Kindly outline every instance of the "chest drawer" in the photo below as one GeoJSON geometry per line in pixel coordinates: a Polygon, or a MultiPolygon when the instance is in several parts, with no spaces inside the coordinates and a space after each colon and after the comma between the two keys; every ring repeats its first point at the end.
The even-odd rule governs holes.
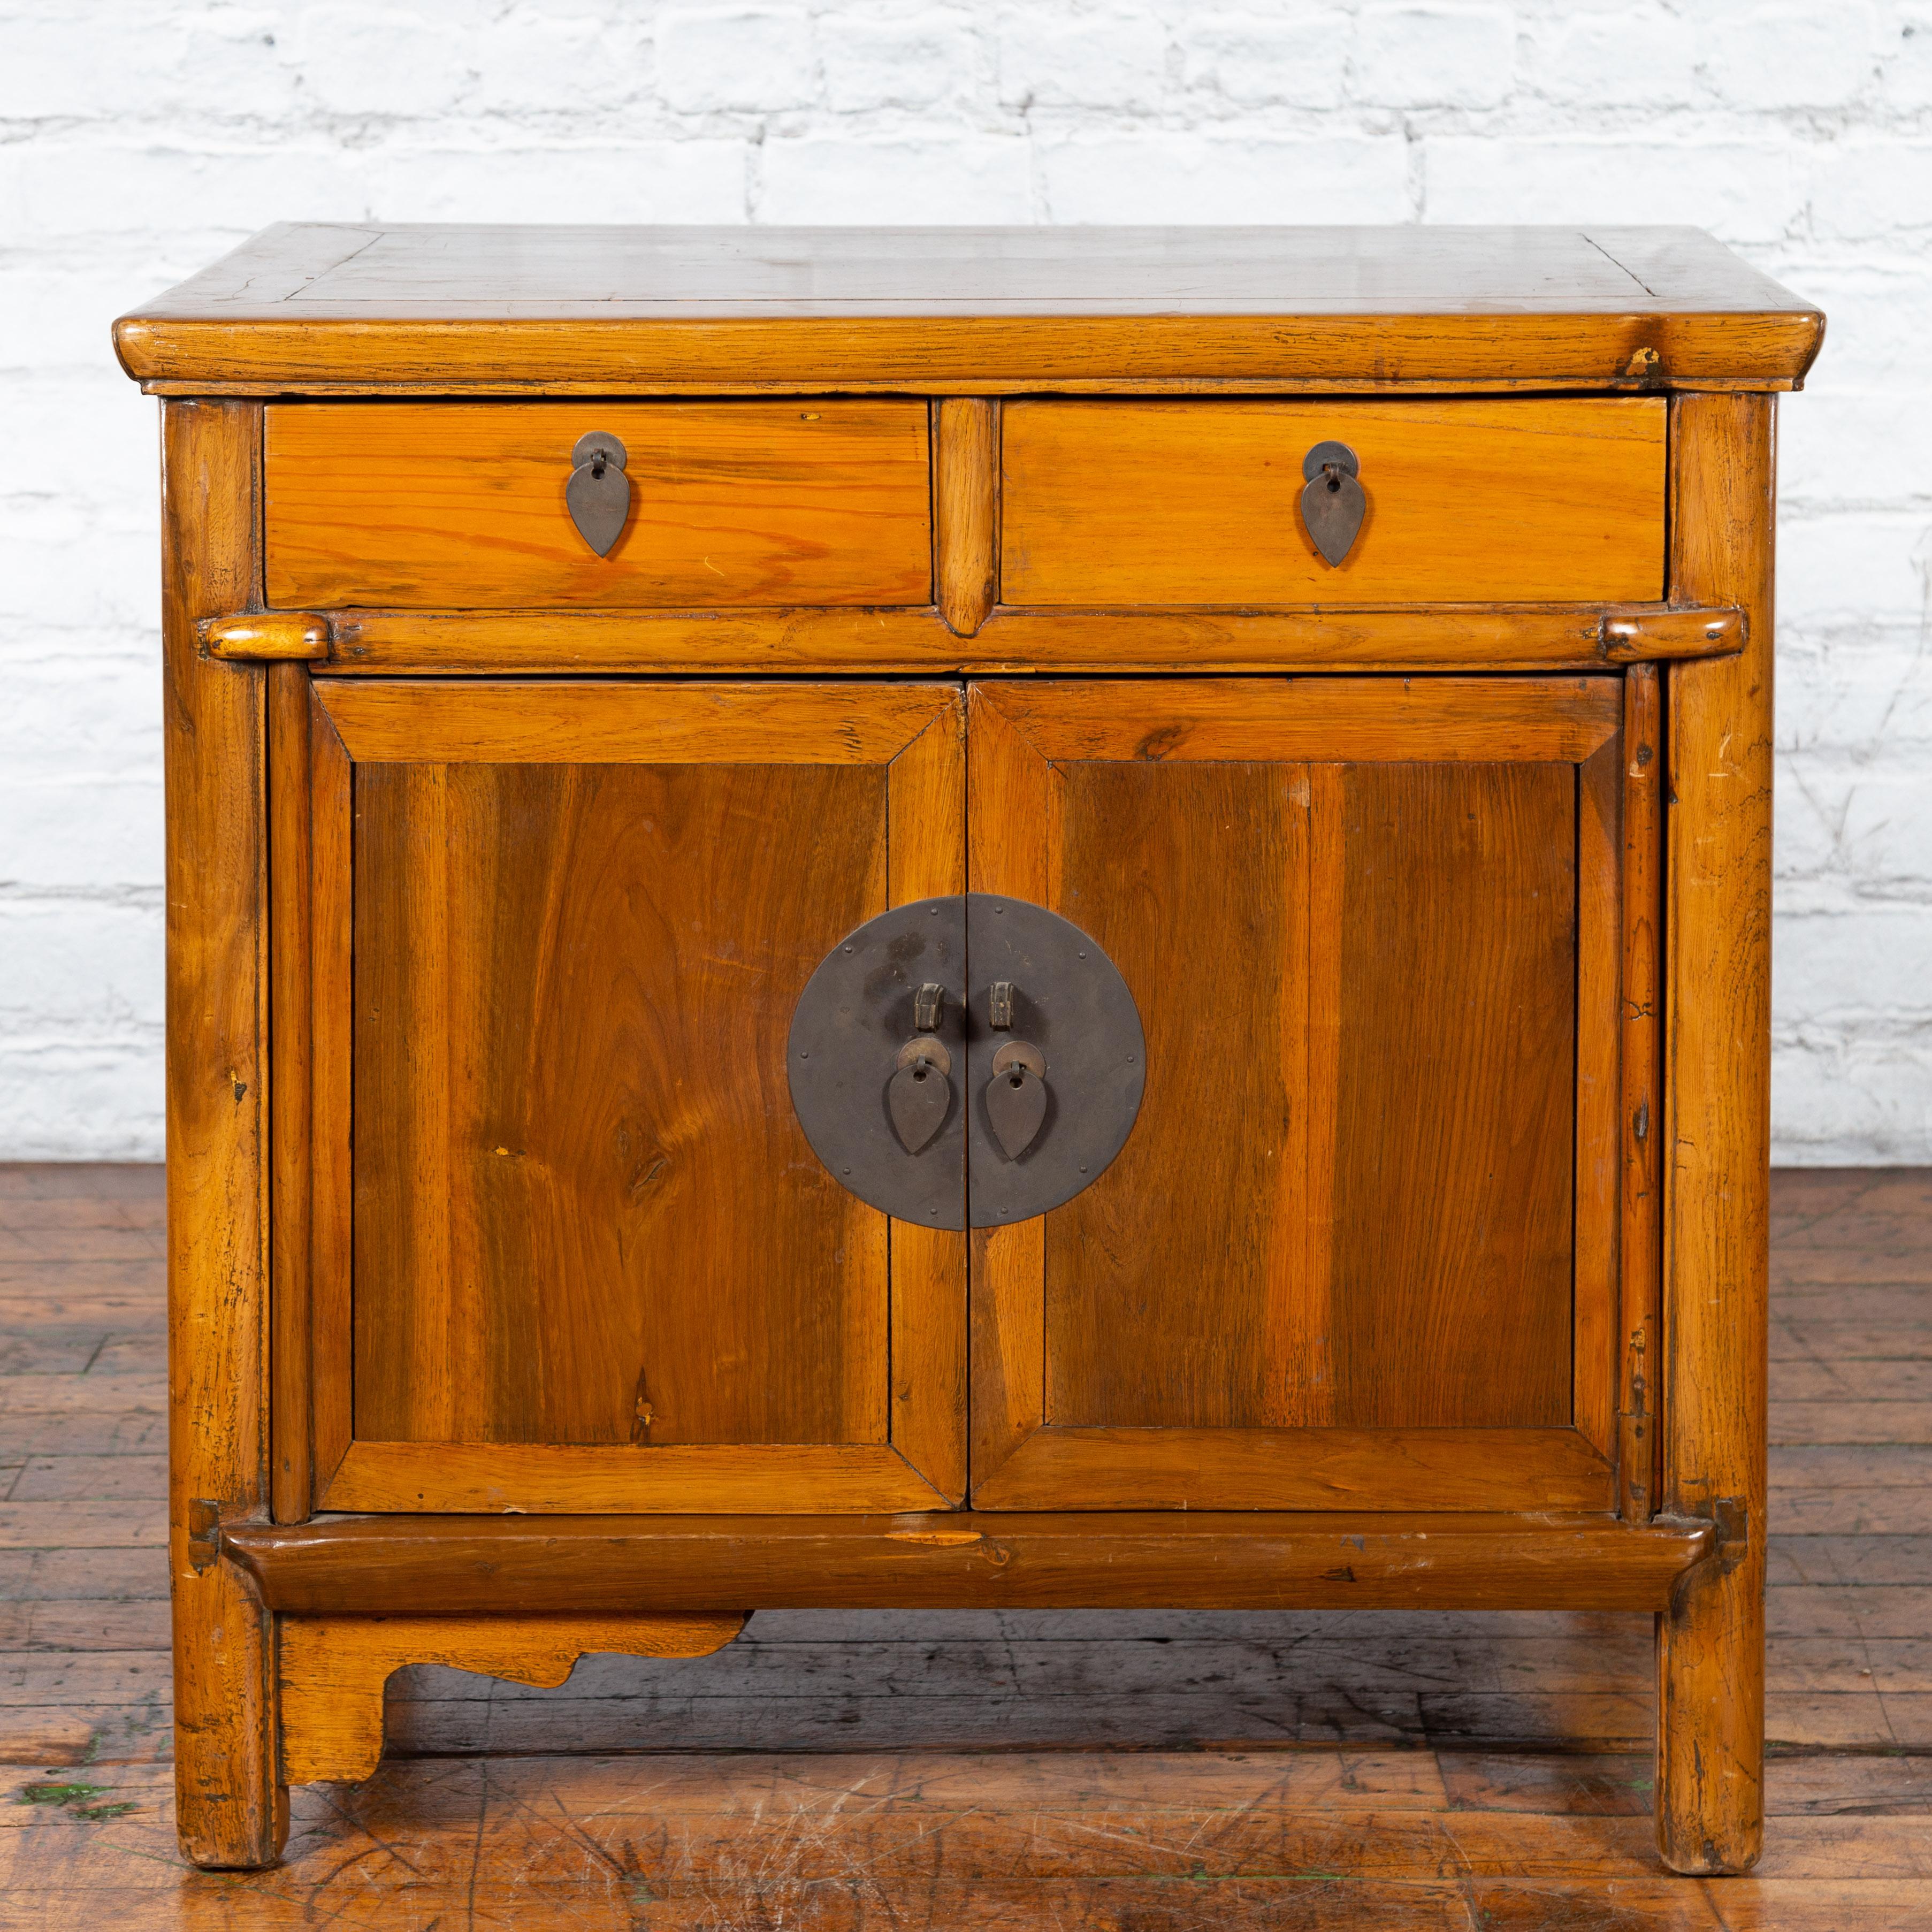
{"type": "Polygon", "coordinates": [[[1664,594],[1666,404],[1645,398],[1328,403],[1040,401],[1008,404],[1004,414],[1002,601],[1034,606],[1646,601],[1664,594]],[[1334,441],[1354,452],[1366,506],[1358,531],[1339,566],[1324,561],[1300,512],[1308,452],[1334,441]]]}
{"type": "Polygon", "coordinates": [[[282,605],[514,609],[550,605],[681,608],[759,605],[926,604],[931,595],[928,415],[923,401],[788,399],[782,402],[282,404],[265,411],[266,532],[268,601],[282,605]],[[602,556],[578,533],[566,502],[576,443],[589,432],[616,436],[625,447],[630,500],[621,536],[602,556]]]}

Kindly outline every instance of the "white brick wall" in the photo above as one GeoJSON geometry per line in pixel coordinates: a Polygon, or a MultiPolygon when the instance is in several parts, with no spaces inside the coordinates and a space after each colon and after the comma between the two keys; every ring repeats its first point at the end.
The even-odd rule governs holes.
{"type": "Polygon", "coordinates": [[[153,1154],[160,1148],[160,857],[154,413],[112,364],[111,315],[278,218],[785,221],[1666,220],[1700,223],[1828,310],[1831,334],[1811,390],[1785,408],[1775,1127],[1784,1160],[1932,1160],[1932,5],[1925,0],[1349,0],[1193,5],[1180,0],[1049,0],[1006,8],[931,0],[0,0],[0,1156],[153,1154]]]}

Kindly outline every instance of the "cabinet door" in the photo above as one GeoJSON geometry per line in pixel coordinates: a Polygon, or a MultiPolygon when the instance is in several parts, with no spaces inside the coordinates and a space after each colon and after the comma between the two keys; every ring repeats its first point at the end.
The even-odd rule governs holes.
{"type": "Polygon", "coordinates": [[[963,887],[962,693],[950,686],[317,680],[311,688],[314,1433],[316,1507],[346,1510],[892,1510],[957,1501],[964,1480],[964,1238],[894,1223],[838,1185],[806,1145],[787,1090],[786,1033],[799,993],[820,959],[854,926],[895,904],[963,887]]]}
{"type": "Polygon", "coordinates": [[[1592,1508],[1613,1507],[1620,681],[1614,677],[980,682],[970,693],[972,889],[1038,900],[1097,938],[1128,981],[1146,1030],[1145,1094],[1125,1149],[1094,1184],[1049,1215],[973,1237],[973,1498],[976,1508],[1592,1508]]]}

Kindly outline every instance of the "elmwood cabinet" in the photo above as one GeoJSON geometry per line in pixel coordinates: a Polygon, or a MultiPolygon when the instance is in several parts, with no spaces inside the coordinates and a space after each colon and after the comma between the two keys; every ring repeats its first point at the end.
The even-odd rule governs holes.
{"type": "Polygon", "coordinates": [[[1050,1605],[1553,1606],[1654,1612],[1660,1639],[1659,1843],[1678,1870],[1740,1870],[1756,1856],[1762,1809],[1764,1238],[1772,406],[1816,353],[1822,319],[1689,231],[557,232],[283,228],[118,324],[122,359],[165,403],[174,1604],[182,1843],[204,1864],[272,1862],[292,1783],[372,1769],[389,1672],[425,1660],[554,1683],[585,1651],[700,1654],[764,1606],[1050,1605]]]}

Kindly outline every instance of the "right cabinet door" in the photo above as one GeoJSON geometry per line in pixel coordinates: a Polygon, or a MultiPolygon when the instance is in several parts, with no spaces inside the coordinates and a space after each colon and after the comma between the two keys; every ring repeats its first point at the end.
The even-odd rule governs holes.
{"type": "Polygon", "coordinates": [[[973,890],[1034,899],[1090,932],[1123,972],[1146,1034],[1145,1096],[1125,1149],[1092,1186],[1050,1215],[974,1234],[971,1294],[973,1502],[980,1508],[1599,1509],[1614,1507],[1622,682],[1612,676],[981,682],[970,692],[969,843],[973,890]]]}

